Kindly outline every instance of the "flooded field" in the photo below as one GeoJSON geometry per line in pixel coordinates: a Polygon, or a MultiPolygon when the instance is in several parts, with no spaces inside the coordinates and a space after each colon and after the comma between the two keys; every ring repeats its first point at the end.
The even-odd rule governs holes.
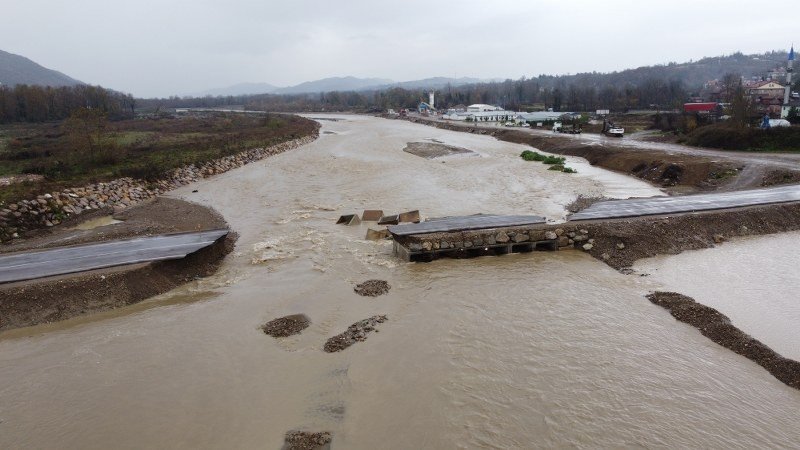
{"type": "MultiPolygon", "coordinates": [[[[578,195],[621,197],[659,195],[660,191],[644,183],[567,158],[579,174],[562,174],[518,157],[524,146],[397,121],[342,115],[343,120],[322,122],[323,132],[315,143],[182,188],[173,195],[216,207],[241,237],[219,273],[147,302],[100,315],[0,334],[0,448],[280,448],[287,430],[332,431],[334,448],[729,447],[788,447],[800,441],[796,420],[800,393],[780,383],[759,366],[715,344],[642,296],[670,282],[665,265],[649,277],[623,275],[580,252],[535,253],[418,264],[401,262],[391,255],[391,243],[363,240],[367,227],[334,225],[339,215],[377,208],[390,213],[420,208],[423,217],[483,213],[538,214],[557,221],[565,216],[564,206],[578,195]],[[325,341],[363,318],[386,314],[389,319],[365,340],[335,354],[322,352],[325,341]],[[478,157],[447,157],[428,160],[401,151],[408,143],[432,140],[478,153],[478,157]],[[312,323],[299,335],[274,340],[259,329],[266,321],[292,314],[306,314],[312,323]],[[368,279],[387,280],[392,290],[378,297],[361,297],[352,288],[368,279]]],[[[700,273],[705,255],[694,252],[678,256],[700,273]]],[[[776,257],[763,240],[739,252],[776,257]]],[[[787,272],[781,282],[796,291],[800,278],[787,272]]],[[[680,291],[704,303],[707,299],[687,289],[680,291]]]]}

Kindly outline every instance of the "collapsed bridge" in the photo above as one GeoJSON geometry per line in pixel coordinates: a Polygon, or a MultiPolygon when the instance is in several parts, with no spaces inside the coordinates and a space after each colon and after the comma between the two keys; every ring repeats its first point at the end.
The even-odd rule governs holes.
{"type": "MultiPolygon", "coordinates": [[[[668,197],[600,201],[578,213],[571,215],[565,223],[547,224],[544,217],[530,216],[477,215],[432,219],[425,222],[389,226],[388,231],[394,240],[394,253],[407,261],[429,261],[442,257],[460,258],[530,252],[537,250],[553,251],[562,248],[578,248],[588,252],[595,249],[595,230],[608,229],[608,225],[626,218],[663,226],[671,216],[711,215],[722,210],[739,210],[750,209],[747,214],[739,214],[743,221],[747,216],[747,223],[729,223],[724,227],[730,235],[748,234],[746,230],[754,230],[767,223],[758,223],[759,214],[752,209],[775,204],[797,204],[800,200],[800,186],[794,185],[743,191],[668,197]]],[[[606,260],[614,258],[617,252],[634,243],[616,236],[612,244],[605,242],[603,254],[597,255],[606,260]]],[[[793,228],[794,215],[782,218],[785,227],[793,228]]],[[[723,236],[716,232],[709,232],[714,242],[721,241],[723,236]]],[[[693,245],[690,238],[679,246],[693,245]]],[[[769,226],[767,231],[782,225],[777,223],[769,226]]]]}

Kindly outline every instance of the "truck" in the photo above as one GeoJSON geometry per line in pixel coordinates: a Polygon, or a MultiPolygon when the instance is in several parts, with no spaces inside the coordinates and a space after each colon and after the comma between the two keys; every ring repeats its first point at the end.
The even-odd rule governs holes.
{"type": "Polygon", "coordinates": [[[553,132],[556,132],[570,134],[580,134],[582,131],[580,125],[576,125],[574,121],[571,126],[565,126],[559,121],[554,123],[553,128],[552,127],[553,132]]]}

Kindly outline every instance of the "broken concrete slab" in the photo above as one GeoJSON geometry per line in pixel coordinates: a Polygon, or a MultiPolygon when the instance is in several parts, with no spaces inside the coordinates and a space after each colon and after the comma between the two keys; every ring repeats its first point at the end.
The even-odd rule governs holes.
{"type": "Polygon", "coordinates": [[[361,223],[361,221],[358,215],[356,214],[352,214],[348,215],[344,215],[340,216],[340,217],[336,223],[336,224],[351,225],[357,225],[361,223]]]}
{"type": "Polygon", "coordinates": [[[411,211],[405,212],[399,214],[399,222],[401,223],[405,222],[418,223],[420,222],[420,215],[419,210],[415,210],[411,211]]]}
{"type": "Polygon", "coordinates": [[[362,216],[362,221],[378,221],[383,217],[384,213],[382,210],[364,210],[362,216]]]}
{"type": "Polygon", "coordinates": [[[374,241],[380,240],[389,239],[391,235],[390,235],[389,231],[385,229],[381,230],[368,229],[365,238],[367,240],[376,240],[374,241]]]}
{"type": "Polygon", "coordinates": [[[399,218],[399,214],[395,215],[389,215],[381,217],[379,221],[378,220],[378,225],[395,225],[399,224],[400,219],[399,218]]]}

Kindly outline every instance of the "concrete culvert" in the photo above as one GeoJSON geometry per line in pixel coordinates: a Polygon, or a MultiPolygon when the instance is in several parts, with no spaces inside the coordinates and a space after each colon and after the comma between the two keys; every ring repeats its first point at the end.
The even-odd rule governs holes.
{"type": "Polygon", "coordinates": [[[361,223],[361,221],[358,215],[356,214],[352,214],[348,215],[344,215],[340,216],[336,224],[351,225],[357,225],[361,223]]]}
{"type": "Polygon", "coordinates": [[[379,219],[378,224],[379,225],[395,225],[399,224],[399,215],[387,215],[389,216],[384,216],[379,219]]]}
{"type": "Polygon", "coordinates": [[[384,215],[383,210],[364,210],[362,214],[362,221],[373,221],[378,222],[384,215]]]}
{"type": "Polygon", "coordinates": [[[286,337],[297,334],[309,326],[311,322],[308,316],[301,314],[294,314],[269,321],[261,327],[265,334],[275,337],[286,337]]]}

